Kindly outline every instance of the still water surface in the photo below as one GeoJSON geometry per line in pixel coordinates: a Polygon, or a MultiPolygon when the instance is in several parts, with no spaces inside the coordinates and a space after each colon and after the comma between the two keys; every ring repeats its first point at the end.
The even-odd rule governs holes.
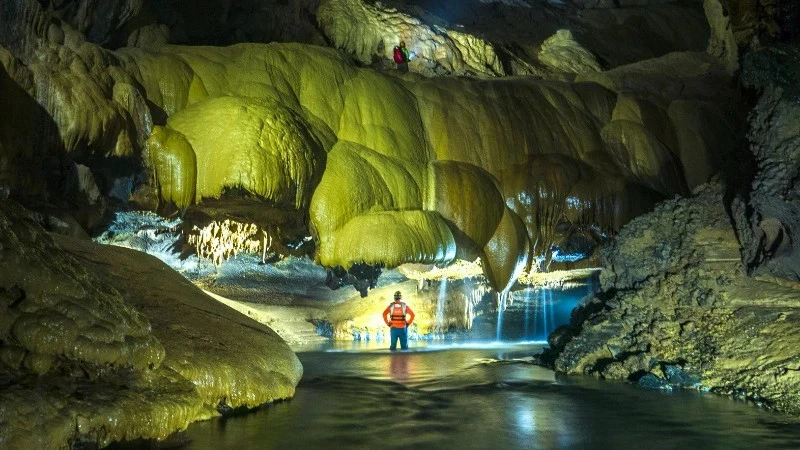
{"type": "Polygon", "coordinates": [[[311,449],[334,448],[379,449],[770,449],[775,448],[800,449],[800,421],[727,398],[691,391],[647,391],[625,383],[602,381],[584,377],[565,377],[527,362],[542,346],[534,344],[498,345],[436,345],[418,343],[407,352],[391,353],[372,344],[299,350],[298,355],[306,370],[293,399],[244,414],[194,424],[172,445],[188,449],[311,449]]]}

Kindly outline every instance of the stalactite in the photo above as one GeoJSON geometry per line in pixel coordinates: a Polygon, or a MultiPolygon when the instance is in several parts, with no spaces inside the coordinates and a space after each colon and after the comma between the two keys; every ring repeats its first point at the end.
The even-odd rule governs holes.
{"type": "Polygon", "coordinates": [[[234,257],[241,253],[251,254],[260,256],[262,262],[266,261],[267,253],[273,251],[273,245],[274,241],[270,230],[252,223],[246,224],[227,219],[220,222],[214,221],[202,228],[194,226],[187,238],[187,242],[195,247],[197,256],[210,260],[214,265],[220,265],[226,260],[234,257]]]}

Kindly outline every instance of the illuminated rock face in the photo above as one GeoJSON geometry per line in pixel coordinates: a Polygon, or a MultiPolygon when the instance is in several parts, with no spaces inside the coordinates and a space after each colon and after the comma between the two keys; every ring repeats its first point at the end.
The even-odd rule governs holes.
{"type": "Polygon", "coordinates": [[[227,48],[168,47],[157,54],[128,50],[121,53],[127,70],[138,75],[150,98],[170,116],[166,128],[184,134],[197,156],[196,200],[218,197],[225,188],[240,187],[256,195],[300,209],[307,205],[318,241],[317,258],[323,265],[348,267],[357,262],[394,266],[407,262],[447,264],[457,256],[467,259],[482,256],[489,279],[497,289],[504,289],[532,256],[548,253],[560,224],[609,232],[648,208],[657,197],[684,192],[713,173],[717,149],[688,140],[696,124],[684,115],[718,118],[720,124],[712,135],[729,130],[729,121],[716,107],[686,108],[684,99],[663,98],[651,102],[632,93],[618,94],[595,85],[517,79],[489,81],[454,79],[402,82],[353,66],[333,51],[298,45],[241,45],[227,48]],[[681,143],[691,144],[698,164],[681,164],[681,143]]]}
{"type": "Polygon", "coordinates": [[[454,75],[479,74],[493,76],[506,74],[492,44],[477,37],[461,32],[426,25],[420,20],[391,8],[383,7],[379,4],[371,5],[358,0],[325,0],[318,6],[317,15],[320,26],[338,48],[343,48],[353,53],[360,62],[370,64],[375,57],[392,59],[393,48],[405,39],[414,54],[409,65],[414,71],[434,73],[438,70],[454,75]]]}
{"type": "Polygon", "coordinates": [[[120,296],[109,286],[80,267],[45,235],[31,218],[25,218],[23,208],[9,204],[10,215],[3,214],[0,226],[2,233],[2,270],[0,286],[4,296],[1,335],[3,341],[16,343],[0,347],[4,364],[16,368],[22,367],[36,374],[44,374],[63,359],[70,363],[83,362],[100,366],[107,365],[130,367],[138,369],[160,365],[164,357],[162,345],[150,334],[148,322],[138,313],[124,304],[120,296]],[[59,287],[51,292],[53,286],[59,287]]]}
{"type": "Polygon", "coordinates": [[[194,422],[218,415],[217,406],[252,407],[292,396],[303,371],[298,360],[283,340],[272,331],[212,299],[161,262],[145,253],[47,234],[38,223],[43,219],[4,197],[0,201],[0,374],[6,386],[0,390],[0,445],[4,448],[65,448],[77,441],[92,442],[102,446],[125,439],[162,439],[194,422]]]}
{"type": "Polygon", "coordinates": [[[652,212],[631,221],[603,251],[605,269],[601,275],[601,294],[573,312],[572,324],[555,331],[549,338],[552,350],[544,358],[550,359],[556,370],[573,374],[592,374],[606,378],[648,381],[658,379],[662,385],[708,390],[729,395],[737,393],[762,402],[770,408],[795,415],[800,413],[800,377],[795,370],[800,336],[796,331],[800,321],[797,301],[800,283],[770,277],[752,278],[744,274],[740,244],[742,240],[732,227],[722,186],[710,183],[697,189],[691,197],[664,201],[652,212]]]}
{"type": "MultiPolygon", "coordinates": [[[[543,50],[542,61],[567,65],[558,70],[581,72],[576,83],[536,80],[531,78],[402,80],[356,66],[338,51],[296,44],[274,45],[243,44],[225,48],[164,46],[154,51],[128,48],[112,52],[87,43],[62,22],[63,44],[32,39],[1,60],[18,84],[17,97],[34,96],[52,117],[59,135],[51,138],[51,147],[76,159],[110,156],[143,160],[161,204],[173,204],[180,210],[237,189],[280,208],[308,211],[317,246],[316,259],[325,266],[348,268],[357,263],[393,266],[407,262],[446,264],[457,258],[472,260],[481,256],[487,276],[498,290],[505,289],[531,260],[547,260],[555,245],[566,248],[570,235],[596,242],[662,197],[680,193],[706,180],[716,170],[720,152],[733,140],[731,116],[711,103],[720,88],[707,86],[718,71],[712,58],[677,54],[655,61],[599,73],[596,64],[567,33],[556,33],[543,50]]],[[[437,56],[453,66],[480,67],[496,73],[490,53],[471,53],[460,47],[459,51],[437,56]]],[[[360,3],[328,2],[320,7],[320,19],[344,27],[339,14],[324,8],[368,8],[360,3]]],[[[11,166],[36,152],[28,147],[4,168],[15,189],[24,184],[11,166]]],[[[13,143],[11,131],[4,132],[3,148],[13,143]]]]}
{"type": "MultiPolygon", "coordinates": [[[[649,207],[656,198],[686,191],[713,173],[730,127],[731,119],[707,101],[699,109],[668,88],[660,97],[633,83],[632,73],[652,74],[651,69],[632,67],[593,76],[612,90],[594,84],[516,79],[477,80],[450,78],[407,82],[357,67],[334,50],[300,45],[240,45],[224,48],[162,47],[158,52],[129,49],[111,52],[83,43],[80,51],[96,62],[78,86],[95,86],[106,81],[106,99],[95,100],[117,113],[93,115],[77,101],[55,118],[64,148],[123,156],[145,147],[142,155],[160,199],[183,210],[190,205],[221,196],[228,189],[238,189],[285,208],[308,210],[317,245],[317,260],[324,265],[348,267],[361,262],[394,266],[408,262],[447,264],[457,257],[472,260],[479,256],[494,287],[503,291],[533,258],[547,258],[552,246],[577,233],[595,240],[649,207]],[[710,139],[695,139],[698,123],[711,119],[710,139]],[[121,127],[108,120],[118,113],[136,126],[121,127]]],[[[661,77],[666,86],[688,83],[678,69],[661,77]]],[[[704,87],[701,75],[713,69],[713,60],[701,60],[709,69],[696,69],[694,83],[704,87]]],[[[713,97],[713,89],[696,91],[701,98],[713,97]]],[[[69,62],[63,58],[53,60],[54,68],[69,62]]],[[[45,102],[46,109],[60,110],[56,103],[45,102]]]]}
{"type": "MultiPolygon", "coordinates": [[[[239,188],[272,202],[300,209],[308,206],[313,187],[317,183],[324,161],[324,152],[320,144],[308,130],[308,126],[303,119],[291,110],[274,101],[263,101],[233,97],[216,97],[193,104],[170,117],[167,124],[168,130],[174,130],[186,136],[195,157],[193,162],[187,151],[185,159],[186,172],[191,173],[193,164],[196,168],[197,198],[218,198],[224,189],[239,188]]],[[[177,168],[176,173],[184,173],[183,168],[177,168]]]]}

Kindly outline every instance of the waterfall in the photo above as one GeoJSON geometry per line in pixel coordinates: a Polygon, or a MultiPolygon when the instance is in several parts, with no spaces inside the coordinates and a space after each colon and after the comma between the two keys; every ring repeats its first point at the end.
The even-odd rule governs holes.
{"type": "Polygon", "coordinates": [[[547,329],[544,338],[545,341],[549,336],[550,332],[554,331],[556,327],[555,321],[555,317],[553,295],[553,289],[547,289],[548,302],[547,300],[546,305],[548,309],[548,313],[550,317],[551,330],[548,333],[547,329]]]}
{"type": "MultiPolygon", "coordinates": [[[[529,327],[530,305],[530,291],[526,289],[524,292],[524,301],[525,305],[524,320],[524,324],[522,340],[524,341],[528,340],[530,336],[529,333],[529,327]]],[[[535,327],[535,321],[534,324],[535,327]]]]}
{"type": "Polygon", "coordinates": [[[545,339],[548,334],[547,330],[548,322],[547,306],[546,297],[546,293],[544,288],[539,289],[539,302],[542,312],[542,329],[545,339]]]}
{"type": "Polygon", "coordinates": [[[499,343],[501,340],[503,320],[503,316],[508,300],[509,292],[506,290],[497,294],[498,308],[497,330],[496,339],[499,343]]]}
{"type": "Polygon", "coordinates": [[[437,304],[435,320],[435,324],[436,328],[441,335],[445,332],[444,315],[446,301],[447,277],[442,277],[439,287],[439,291],[437,300],[437,304]]]}

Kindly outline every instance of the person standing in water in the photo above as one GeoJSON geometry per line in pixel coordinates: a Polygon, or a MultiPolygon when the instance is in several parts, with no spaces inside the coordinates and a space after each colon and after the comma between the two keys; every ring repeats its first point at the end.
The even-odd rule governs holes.
{"type": "Polygon", "coordinates": [[[390,337],[391,341],[390,350],[396,350],[397,339],[400,341],[400,345],[403,350],[408,349],[407,338],[408,340],[407,328],[412,324],[415,317],[414,311],[402,301],[402,294],[399,290],[394,293],[394,302],[389,305],[384,311],[382,316],[385,322],[390,328],[390,337]],[[406,316],[410,317],[406,321],[406,316]]]}

